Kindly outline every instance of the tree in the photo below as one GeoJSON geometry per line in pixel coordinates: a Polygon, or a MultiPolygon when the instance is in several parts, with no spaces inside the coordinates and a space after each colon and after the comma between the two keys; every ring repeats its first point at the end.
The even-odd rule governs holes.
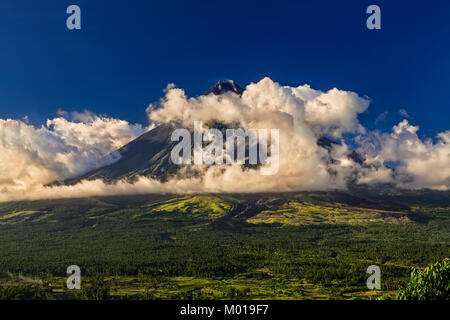
{"type": "Polygon", "coordinates": [[[450,258],[445,258],[445,259],[430,266],[421,271],[414,268],[411,273],[411,280],[406,286],[399,289],[396,297],[400,300],[450,300],[450,258]]]}

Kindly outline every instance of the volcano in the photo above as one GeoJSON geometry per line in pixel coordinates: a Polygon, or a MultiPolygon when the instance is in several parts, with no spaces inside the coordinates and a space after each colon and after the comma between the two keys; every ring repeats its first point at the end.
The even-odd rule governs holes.
{"type": "MultiPolygon", "coordinates": [[[[72,185],[84,180],[92,180],[101,179],[107,182],[114,182],[120,180],[134,181],[140,176],[150,177],[162,181],[166,181],[180,170],[181,167],[172,163],[170,155],[173,148],[178,142],[171,140],[171,135],[174,130],[182,126],[175,122],[168,122],[160,125],[143,134],[114,152],[114,158],[118,159],[117,161],[93,170],[79,176],[67,179],[62,182],[56,182],[60,184],[72,185]]],[[[231,93],[241,95],[245,90],[232,80],[220,80],[204,93],[204,95],[220,95],[231,93]]],[[[317,142],[318,145],[330,152],[333,146],[339,143],[325,137],[320,137],[317,142]]],[[[361,164],[364,160],[354,150],[348,157],[361,164]]],[[[229,127],[217,122],[215,126],[224,130],[229,127]]],[[[245,164],[244,167],[250,167],[250,165],[245,164]]],[[[330,158],[330,162],[335,161],[330,158]]]]}
{"type": "MultiPolygon", "coordinates": [[[[171,141],[171,135],[174,129],[180,126],[176,123],[172,122],[171,123],[163,124],[145,133],[117,150],[114,154],[120,159],[113,163],[90,171],[80,176],[65,180],[62,184],[75,184],[82,180],[90,180],[101,179],[107,182],[111,182],[123,179],[132,181],[139,176],[151,177],[159,180],[164,181],[179,170],[179,166],[174,165],[171,161],[170,156],[171,151],[177,142],[171,141]]],[[[232,80],[220,80],[213,85],[204,95],[214,94],[219,95],[231,92],[241,96],[244,90],[232,80]]]]}
{"type": "Polygon", "coordinates": [[[233,92],[241,96],[244,90],[244,89],[238,85],[232,80],[220,80],[214,84],[205,94],[205,95],[212,94],[218,95],[223,94],[227,92],[233,92]]]}

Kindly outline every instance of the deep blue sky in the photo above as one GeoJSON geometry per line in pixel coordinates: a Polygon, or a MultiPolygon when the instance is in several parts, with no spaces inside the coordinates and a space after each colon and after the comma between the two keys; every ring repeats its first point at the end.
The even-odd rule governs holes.
{"type": "Polygon", "coordinates": [[[266,76],[285,85],[309,84],[314,88],[324,90],[336,87],[369,96],[373,101],[369,111],[361,117],[363,124],[371,128],[387,129],[400,120],[399,109],[405,108],[415,124],[420,125],[422,134],[432,136],[437,132],[449,129],[450,59],[450,2],[446,0],[408,1],[322,1],[318,0],[298,1],[179,1],[43,0],[1,0],[0,5],[0,118],[21,118],[27,114],[32,124],[38,124],[53,116],[58,108],[70,111],[80,111],[86,109],[135,122],[146,123],[145,108],[162,96],[165,86],[172,82],[186,90],[188,95],[194,96],[203,93],[218,79],[233,79],[243,86],[266,76]],[[69,31],[66,27],[66,7],[71,4],[80,5],[82,12],[82,31],[69,31]],[[382,14],[382,30],[369,31],[366,27],[366,7],[371,4],[380,5],[382,14]],[[375,124],[376,116],[385,111],[389,112],[386,120],[375,124]]]}

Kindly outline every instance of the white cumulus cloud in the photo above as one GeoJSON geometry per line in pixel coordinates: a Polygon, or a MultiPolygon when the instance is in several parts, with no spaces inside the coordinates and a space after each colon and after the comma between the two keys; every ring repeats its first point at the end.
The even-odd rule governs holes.
{"type": "Polygon", "coordinates": [[[446,190],[450,189],[450,131],[439,133],[435,140],[422,140],[418,135],[419,128],[404,120],[394,127],[390,133],[372,132],[365,129],[358,120],[358,116],[369,108],[369,100],[353,92],[340,90],[335,88],[325,92],[303,85],[296,87],[283,86],[269,78],[265,78],[258,82],[249,84],[241,96],[231,92],[218,96],[212,94],[195,98],[187,97],[185,91],[170,84],[160,102],[150,106],[147,110],[151,125],[147,128],[121,120],[93,114],[89,112],[77,113],[58,112],[59,116],[48,120],[44,126],[36,127],[23,120],[0,119],[0,201],[27,199],[163,192],[187,193],[194,192],[274,192],[308,190],[324,190],[344,188],[349,180],[364,183],[390,182],[404,188],[428,188],[446,190]],[[176,121],[188,128],[192,128],[195,120],[208,124],[213,120],[247,129],[280,129],[279,171],[273,176],[261,176],[258,170],[243,168],[239,165],[221,165],[199,168],[204,171],[202,177],[190,178],[182,172],[165,183],[146,177],[140,177],[134,182],[120,181],[110,184],[100,180],[84,181],[72,186],[48,186],[50,182],[81,174],[114,160],[114,151],[156,125],[176,121]],[[351,149],[343,134],[353,134],[353,144],[358,145],[359,159],[349,156],[351,149]],[[318,139],[324,136],[331,136],[340,143],[325,148],[317,144],[318,139]],[[397,163],[394,170],[388,167],[389,162],[397,163]]]}

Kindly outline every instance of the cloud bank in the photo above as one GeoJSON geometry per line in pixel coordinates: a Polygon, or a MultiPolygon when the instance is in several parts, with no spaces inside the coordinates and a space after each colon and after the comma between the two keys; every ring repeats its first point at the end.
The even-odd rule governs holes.
{"type": "Polygon", "coordinates": [[[36,127],[19,120],[5,119],[0,119],[0,200],[27,198],[29,193],[40,189],[48,183],[82,173],[86,171],[115,161],[118,156],[113,152],[118,148],[136,137],[146,130],[140,125],[132,125],[125,121],[104,117],[99,117],[88,112],[70,114],[70,119],[62,117],[55,118],[47,121],[46,125],[36,127]]]}
{"type": "Polygon", "coordinates": [[[189,98],[183,90],[172,85],[168,86],[162,99],[156,104],[150,105],[147,110],[151,126],[176,121],[190,129],[196,120],[205,122],[218,121],[227,124],[236,124],[245,129],[280,129],[280,162],[278,174],[271,176],[261,176],[258,170],[245,169],[237,165],[223,165],[198,168],[204,172],[201,178],[187,178],[181,173],[165,183],[146,177],[141,177],[133,183],[122,181],[112,184],[107,184],[100,180],[84,181],[72,186],[46,186],[50,182],[74,176],[116,160],[115,150],[149,129],[140,125],[87,112],[70,114],[59,112],[60,116],[37,128],[19,120],[0,120],[0,201],[30,199],[166,192],[182,193],[199,192],[259,192],[343,189],[349,180],[359,183],[391,183],[404,188],[427,188],[445,190],[450,189],[450,130],[439,134],[434,141],[428,140],[422,141],[417,134],[419,128],[404,120],[393,128],[391,133],[370,132],[359,123],[358,116],[369,108],[369,100],[354,93],[334,88],[326,92],[315,90],[306,85],[296,87],[282,86],[267,77],[258,82],[248,85],[241,96],[229,92],[219,96],[211,95],[189,98]],[[323,136],[331,137],[340,143],[327,147],[318,146],[317,141],[323,136]],[[362,156],[359,160],[349,156],[352,151],[347,144],[349,139],[358,146],[357,151],[362,156]],[[395,171],[388,166],[390,162],[395,163],[395,171]]]}

